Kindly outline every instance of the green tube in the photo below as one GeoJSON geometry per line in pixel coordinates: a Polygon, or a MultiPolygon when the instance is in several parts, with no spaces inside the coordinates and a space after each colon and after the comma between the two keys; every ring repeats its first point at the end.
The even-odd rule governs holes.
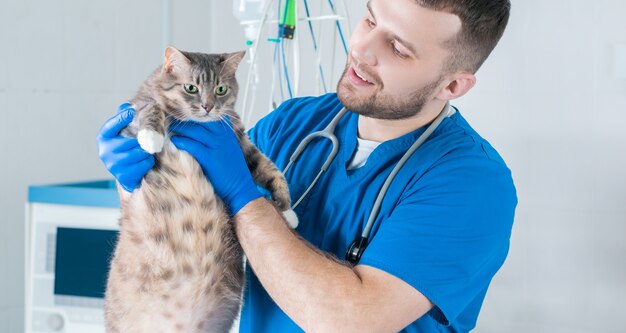
{"type": "Polygon", "coordinates": [[[283,32],[282,37],[284,38],[293,39],[293,37],[295,30],[297,19],[296,7],[295,2],[297,0],[286,0],[281,11],[282,15],[279,19],[279,22],[283,32]]]}
{"type": "Polygon", "coordinates": [[[295,9],[296,9],[294,0],[286,0],[283,9],[285,5],[286,7],[286,14],[283,10],[283,17],[281,17],[281,21],[280,23],[285,25],[294,26],[296,25],[296,13],[295,9]]]}

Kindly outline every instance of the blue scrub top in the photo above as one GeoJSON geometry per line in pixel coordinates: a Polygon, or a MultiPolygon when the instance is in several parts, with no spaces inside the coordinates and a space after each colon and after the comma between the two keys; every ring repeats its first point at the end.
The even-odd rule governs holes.
{"type": "MultiPolygon", "coordinates": [[[[405,281],[430,299],[436,307],[406,328],[402,332],[466,332],[475,327],[479,311],[491,280],[506,258],[517,199],[510,171],[496,151],[470,127],[459,111],[444,120],[432,135],[413,155],[396,176],[383,201],[371,234],[371,240],[359,264],[376,267],[405,281]]],[[[348,246],[362,231],[380,188],[398,160],[426,128],[422,128],[395,139],[384,142],[374,150],[363,167],[353,170],[346,169],[356,147],[358,114],[347,112],[338,124],[335,133],[340,143],[338,155],[310,193],[296,209],[299,220],[298,233],[312,244],[343,259],[348,246]]],[[[251,139],[282,171],[300,142],[310,133],[324,128],[343,107],[335,94],[289,100],[259,122],[249,133],[251,139]]],[[[239,332],[303,332],[298,326],[274,303],[251,270],[247,268],[248,278],[239,332]]],[[[286,175],[293,201],[297,200],[312,181],[331,149],[331,141],[320,139],[312,142],[286,175]]]]}

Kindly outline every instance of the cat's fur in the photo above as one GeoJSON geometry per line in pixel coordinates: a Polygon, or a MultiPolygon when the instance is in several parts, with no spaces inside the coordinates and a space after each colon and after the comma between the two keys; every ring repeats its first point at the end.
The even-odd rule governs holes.
{"type": "Polygon", "coordinates": [[[234,108],[238,88],[234,73],[245,52],[229,54],[208,54],[184,52],[168,47],[164,64],[149,77],[131,102],[136,108],[135,118],[123,134],[137,137],[142,149],[155,154],[156,165],[144,178],[140,187],[130,194],[120,190],[122,213],[120,221],[120,235],[111,265],[105,298],[105,317],[107,332],[228,332],[240,308],[244,281],[243,254],[225,206],[215,194],[199,165],[191,155],[176,149],[169,140],[168,125],[171,120],[219,121],[228,115],[254,179],[258,184],[270,190],[276,206],[283,211],[290,208],[290,197],[285,179],[272,163],[254,147],[248,138],[234,108]],[[228,86],[228,93],[219,97],[214,90],[217,85],[228,86]],[[184,84],[193,84],[200,90],[194,95],[185,91],[184,84]]]}

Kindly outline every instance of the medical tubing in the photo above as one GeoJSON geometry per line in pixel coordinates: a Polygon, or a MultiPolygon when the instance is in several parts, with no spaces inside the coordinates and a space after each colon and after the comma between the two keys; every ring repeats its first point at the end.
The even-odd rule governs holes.
{"type": "MultiPolygon", "coordinates": [[[[250,70],[255,72],[254,77],[253,75],[254,83],[254,84],[251,89],[252,90],[251,95],[251,101],[255,101],[256,100],[256,96],[258,84],[259,77],[258,75],[257,66],[255,63],[254,65],[250,67],[250,70]]],[[[250,116],[252,117],[252,113],[250,116]]]]}
{"type": "Polygon", "coordinates": [[[255,64],[258,52],[257,51],[260,44],[260,40],[267,17],[272,4],[275,0],[268,0],[263,11],[263,15],[259,24],[259,27],[255,41],[254,41],[252,57],[250,64],[251,64],[246,83],[246,88],[244,92],[243,104],[243,110],[242,119],[246,125],[246,129],[249,125],[249,118],[251,115],[252,110],[252,106],[250,106],[250,112],[246,113],[247,102],[248,96],[249,87],[252,76],[253,71],[252,70],[253,65],[255,64]]]}
{"type": "Polygon", "coordinates": [[[282,38],[280,43],[281,43],[282,54],[283,64],[285,79],[287,86],[290,100],[293,96],[289,77],[288,68],[286,62],[286,57],[284,43],[284,38],[282,38]]]}
{"type": "Polygon", "coordinates": [[[330,69],[331,69],[330,75],[331,85],[333,84],[333,81],[332,81],[334,77],[335,67],[337,40],[337,30],[333,28],[333,35],[332,50],[331,65],[330,69]]]}
{"type": "Polygon", "coordinates": [[[276,57],[277,64],[278,82],[281,101],[281,103],[285,100],[282,76],[282,58],[280,52],[280,42],[276,42],[277,58],[276,57]]]}
{"type": "Polygon", "coordinates": [[[418,138],[405,153],[400,160],[395,166],[390,174],[386,179],[377,197],[361,236],[365,238],[369,238],[372,227],[386,193],[389,188],[391,183],[401,168],[412,155],[427,139],[449,113],[450,111],[450,107],[448,103],[436,118],[418,138]]]}
{"type": "MultiPolygon", "coordinates": [[[[280,39],[280,48],[282,52],[282,60],[284,73],[289,95],[289,98],[293,98],[293,97],[286,60],[286,57],[284,43],[285,38],[283,37],[284,23],[282,26],[279,20],[278,27],[279,34],[278,38],[280,39]]],[[[282,21],[284,22],[286,20],[289,6],[289,1],[296,1],[294,0],[285,0],[285,5],[283,17],[282,21]]],[[[280,7],[280,1],[279,3],[279,9],[280,7]]]]}
{"type": "Polygon", "coordinates": [[[300,75],[301,73],[300,68],[301,70],[300,63],[300,37],[298,32],[294,30],[294,36],[292,46],[293,44],[293,52],[294,74],[294,92],[295,96],[299,96],[299,92],[301,79],[300,75]]]}
{"type": "MultiPolygon", "coordinates": [[[[281,104],[285,100],[282,76],[282,59],[280,49],[281,49],[280,44],[281,39],[280,38],[282,31],[279,23],[277,30],[277,35],[275,45],[275,56],[276,54],[275,60],[277,64],[277,68],[278,78],[280,96],[281,104]]],[[[282,4],[281,0],[278,0],[278,5],[277,20],[280,16],[280,9],[282,4]]],[[[277,22],[281,22],[278,19],[277,22]]]]}
{"type": "MultiPolygon", "coordinates": [[[[308,1],[304,0],[304,5],[306,14],[308,19],[307,21],[309,29],[313,43],[314,49],[316,53],[316,60],[319,70],[316,76],[317,76],[318,82],[321,80],[323,87],[325,93],[327,93],[327,88],[324,80],[323,69],[321,64],[321,60],[319,56],[318,48],[317,43],[315,36],[313,27],[312,22],[310,19],[310,12],[308,6],[308,1]]],[[[319,84],[318,87],[319,89],[319,84]]]]}
{"type": "Polygon", "coordinates": [[[317,43],[315,39],[314,31],[313,29],[312,22],[310,19],[310,13],[307,0],[304,0],[304,4],[305,12],[307,16],[308,20],[307,21],[311,35],[313,43],[314,48],[316,51],[317,47],[317,43]]]}
{"type": "Polygon", "coordinates": [[[277,50],[275,46],[274,48],[274,52],[271,70],[272,76],[271,84],[269,101],[268,114],[275,108],[271,107],[275,104],[275,100],[274,100],[276,93],[276,73],[277,69],[276,65],[277,59],[277,50]]]}
{"type": "MultiPolygon", "coordinates": [[[[293,60],[294,72],[293,70],[294,90],[294,96],[299,96],[300,86],[301,80],[300,76],[301,72],[300,63],[300,34],[298,33],[298,29],[295,29],[294,32],[291,45],[292,45],[293,60]]],[[[298,1],[294,0],[293,10],[295,16],[295,20],[294,25],[295,26],[298,19],[297,15],[298,9],[298,1]]]]}
{"type": "Polygon", "coordinates": [[[344,19],[345,17],[346,22],[346,26],[347,38],[350,39],[351,33],[351,24],[348,11],[347,5],[345,0],[340,0],[341,3],[345,14],[344,19]]]}
{"type": "MultiPolygon", "coordinates": [[[[323,26],[322,21],[321,19],[318,23],[318,40],[317,38],[316,43],[318,46],[316,52],[317,63],[321,65],[321,57],[324,43],[323,45],[322,40],[323,32],[324,24],[323,26]]],[[[323,7],[319,5],[319,13],[318,17],[322,15],[323,11],[323,7]]],[[[317,91],[319,96],[320,92],[319,84],[318,84],[317,91]]],[[[320,77],[316,77],[319,83],[320,77]]],[[[330,78],[332,84],[332,75],[330,78]]],[[[324,85],[325,87],[325,83],[324,81],[324,85]]]]}
{"type": "MultiPolygon", "coordinates": [[[[346,44],[341,27],[339,21],[340,20],[336,20],[336,25],[343,45],[345,54],[347,55],[348,53],[347,45],[346,44]]],[[[336,15],[337,14],[333,5],[332,0],[328,0],[328,2],[333,13],[334,14],[336,15]]]]}

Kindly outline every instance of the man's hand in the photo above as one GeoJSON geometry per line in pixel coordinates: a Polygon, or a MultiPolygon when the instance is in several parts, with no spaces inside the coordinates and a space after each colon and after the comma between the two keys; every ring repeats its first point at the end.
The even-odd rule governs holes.
{"type": "Polygon", "coordinates": [[[97,142],[99,150],[99,157],[107,169],[119,183],[124,190],[131,192],[138,187],[142,179],[149,170],[154,166],[155,162],[154,157],[141,148],[136,138],[132,138],[121,136],[120,132],[132,122],[134,115],[134,110],[129,103],[123,103],[118,109],[118,113],[104,124],[100,130],[97,137],[97,142]]]}
{"type": "Polygon", "coordinates": [[[204,173],[214,188],[217,194],[230,209],[231,216],[233,216],[244,206],[261,195],[254,182],[244,158],[240,145],[234,133],[229,118],[223,120],[203,123],[193,122],[174,122],[169,129],[176,134],[170,139],[176,147],[189,153],[198,161],[204,173]]]}

